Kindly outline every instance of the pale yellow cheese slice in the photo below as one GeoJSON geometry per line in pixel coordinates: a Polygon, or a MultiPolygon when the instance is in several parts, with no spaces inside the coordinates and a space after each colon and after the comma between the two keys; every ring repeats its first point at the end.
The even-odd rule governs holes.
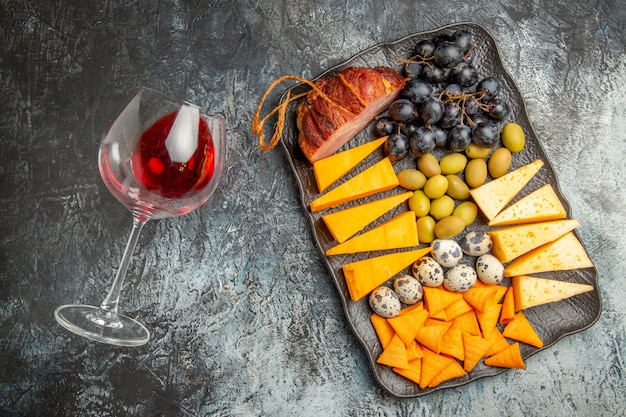
{"type": "Polygon", "coordinates": [[[498,226],[518,224],[557,220],[566,218],[566,211],[551,185],[546,184],[519,200],[502,211],[489,222],[489,226],[498,226]]]}
{"type": "Polygon", "coordinates": [[[399,183],[391,162],[389,158],[385,158],[341,184],[340,184],[315,200],[310,204],[310,209],[314,212],[337,206],[341,204],[361,198],[390,189],[398,185],[399,183]]]}
{"type": "Polygon", "coordinates": [[[508,262],[526,253],[531,250],[556,239],[576,228],[579,224],[578,220],[570,219],[568,220],[558,220],[538,223],[526,224],[492,230],[488,232],[492,241],[492,254],[496,257],[503,263],[508,262]]]}
{"type": "Polygon", "coordinates": [[[368,294],[374,289],[431,251],[430,247],[425,248],[395,253],[365,259],[344,265],[342,268],[350,296],[353,301],[357,301],[368,294]]]}
{"type": "Polygon", "coordinates": [[[319,192],[323,192],[377,149],[386,141],[387,137],[382,137],[351,149],[346,150],[316,161],[313,164],[313,170],[319,192]]]}
{"type": "Polygon", "coordinates": [[[534,176],[543,165],[543,161],[536,160],[531,163],[508,173],[503,176],[488,182],[476,188],[470,190],[470,194],[476,203],[487,218],[491,220],[507,205],[534,176]]]}
{"type": "Polygon", "coordinates": [[[543,245],[521,256],[505,267],[504,274],[505,277],[510,277],[535,273],[577,269],[580,268],[593,267],[593,263],[589,258],[584,248],[572,231],[554,241],[543,245]]]}
{"type": "Polygon", "coordinates": [[[524,275],[512,277],[515,311],[519,311],[528,308],[540,305],[563,300],[586,292],[593,291],[594,287],[588,284],[574,283],[535,277],[524,275]]]}
{"type": "Polygon", "coordinates": [[[322,219],[328,228],[334,239],[339,243],[343,242],[360,231],[375,220],[408,199],[413,193],[408,191],[362,204],[342,210],[323,215],[322,219]]]}
{"type": "Polygon", "coordinates": [[[327,250],[326,256],[357,253],[371,251],[395,249],[406,248],[419,245],[415,213],[412,211],[407,211],[376,227],[360,235],[354,237],[327,250]]]}

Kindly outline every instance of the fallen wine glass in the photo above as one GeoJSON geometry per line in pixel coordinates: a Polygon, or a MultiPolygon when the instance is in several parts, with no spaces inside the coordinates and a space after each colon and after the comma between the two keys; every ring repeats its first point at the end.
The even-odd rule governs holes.
{"type": "Polygon", "coordinates": [[[222,116],[202,113],[199,107],[186,102],[169,98],[162,93],[148,88],[140,88],[132,96],[125,108],[115,120],[100,145],[98,162],[100,174],[109,191],[132,213],[133,226],[115,277],[108,293],[99,306],[76,304],[62,305],[55,310],[55,318],[60,325],[76,334],[99,342],[122,346],[141,346],[150,340],[150,332],[143,324],[118,312],[119,299],[129,264],[143,226],[150,220],[184,215],[203,205],[215,191],[223,170],[226,150],[226,122],[222,116]]]}

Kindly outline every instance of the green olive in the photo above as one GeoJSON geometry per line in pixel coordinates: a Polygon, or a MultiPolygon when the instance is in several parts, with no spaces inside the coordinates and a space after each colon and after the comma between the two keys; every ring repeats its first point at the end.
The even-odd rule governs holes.
{"type": "Polygon", "coordinates": [[[513,123],[509,123],[504,126],[501,135],[501,139],[503,144],[509,151],[513,153],[519,152],[524,149],[525,143],[525,136],[523,130],[519,124],[513,123]]]}
{"type": "Polygon", "coordinates": [[[467,158],[463,153],[454,152],[456,153],[451,153],[444,156],[440,159],[439,163],[442,175],[457,174],[464,170],[467,163],[467,158]]]}
{"type": "Polygon", "coordinates": [[[478,213],[478,209],[477,205],[473,202],[469,201],[465,201],[460,204],[453,210],[452,215],[462,218],[464,220],[465,226],[468,226],[474,222],[476,218],[478,213]]]}
{"type": "Polygon", "coordinates": [[[448,239],[453,237],[457,235],[462,232],[465,228],[465,221],[461,218],[457,216],[452,215],[444,218],[438,221],[435,226],[434,231],[436,237],[440,239],[448,239]]]}
{"type": "Polygon", "coordinates": [[[465,151],[466,155],[471,159],[481,159],[486,158],[489,154],[491,150],[491,148],[480,147],[474,143],[471,143],[465,151]]]}
{"type": "Polygon", "coordinates": [[[493,152],[489,158],[488,163],[488,169],[489,173],[492,178],[498,178],[506,174],[511,166],[512,158],[511,152],[506,148],[498,148],[493,152]]]}
{"type": "Polygon", "coordinates": [[[459,200],[467,200],[470,196],[469,192],[469,188],[465,182],[457,175],[446,175],[448,182],[448,186],[446,194],[454,199],[459,200]]]}
{"type": "Polygon", "coordinates": [[[434,228],[437,222],[431,217],[429,216],[419,217],[416,223],[417,224],[418,238],[420,242],[425,243],[430,243],[435,239],[434,228]]]}
{"type": "Polygon", "coordinates": [[[417,190],[422,189],[427,179],[423,173],[416,169],[405,169],[400,171],[397,175],[398,180],[400,186],[406,189],[414,191],[417,190]]]}
{"type": "Polygon", "coordinates": [[[465,169],[465,181],[470,188],[474,188],[478,187],[484,183],[486,179],[487,175],[487,165],[483,159],[471,159],[468,163],[465,169]]]}
{"type": "Polygon", "coordinates": [[[436,220],[439,220],[452,214],[454,209],[455,205],[454,199],[447,195],[444,195],[440,197],[431,201],[429,214],[436,220]]]}
{"type": "Polygon", "coordinates": [[[441,197],[446,193],[448,186],[448,181],[446,177],[440,174],[438,174],[429,178],[426,182],[423,190],[426,195],[431,199],[435,199],[441,197]]]}
{"type": "Polygon", "coordinates": [[[416,190],[413,194],[408,201],[410,209],[415,213],[418,218],[424,216],[428,215],[430,208],[430,200],[422,190],[416,190]]]}
{"type": "Polygon", "coordinates": [[[434,155],[430,153],[425,154],[420,156],[417,160],[417,167],[428,179],[436,175],[441,174],[441,169],[438,161],[434,155]]]}

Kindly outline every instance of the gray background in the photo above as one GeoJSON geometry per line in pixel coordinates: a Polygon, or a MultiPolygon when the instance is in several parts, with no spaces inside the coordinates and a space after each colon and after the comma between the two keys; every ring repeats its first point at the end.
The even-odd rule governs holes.
{"type": "Polygon", "coordinates": [[[349,1],[206,2],[185,0],[156,2],[144,0],[113,2],[0,0],[0,415],[192,416],[321,415],[609,416],[626,414],[625,276],[626,42],[626,6],[619,1],[479,0],[469,2],[349,1]],[[337,292],[314,241],[292,172],[282,150],[261,153],[249,128],[259,99],[272,80],[287,74],[311,78],[372,45],[463,20],[481,24],[495,37],[504,63],[522,91],[532,123],[559,178],[561,189],[581,223],[579,234],[597,268],[603,311],[598,323],[527,359],[527,371],[516,370],[416,399],[396,399],[377,386],[363,350],[346,321],[337,292]],[[67,333],[52,319],[55,306],[68,302],[99,303],[114,273],[131,226],[130,214],[107,192],[97,172],[96,155],[101,136],[134,86],[152,86],[227,115],[229,136],[227,169],[213,200],[188,216],[149,223],[142,233],[122,298],[122,310],[142,320],[153,332],[151,343],[139,348],[117,348],[90,342],[67,333]]]}

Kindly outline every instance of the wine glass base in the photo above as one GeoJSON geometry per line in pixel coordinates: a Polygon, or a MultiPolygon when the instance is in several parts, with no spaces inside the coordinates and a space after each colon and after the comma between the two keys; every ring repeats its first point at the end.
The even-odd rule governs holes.
{"type": "Polygon", "coordinates": [[[122,315],[118,315],[114,318],[103,316],[99,307],[84,305],[65,305],[58,307],[55,311],[55,317],[58,323],[68,330],[76,334],[98,342],[120,346],[140,346],[148,342],[150,338],[150,333],[144,325],[129,317],[122,315]]]}

